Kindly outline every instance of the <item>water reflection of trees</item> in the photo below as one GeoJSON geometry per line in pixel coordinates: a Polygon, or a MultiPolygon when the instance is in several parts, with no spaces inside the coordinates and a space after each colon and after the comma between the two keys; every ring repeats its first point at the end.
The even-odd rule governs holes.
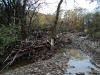
{"type": "Polygon", "coordinates": [[[82,60],[87,59],[87,56],[85,54],[78,50],[74,49],[65,49],[66,54],[69,58],[82,61],[82,60]]]}

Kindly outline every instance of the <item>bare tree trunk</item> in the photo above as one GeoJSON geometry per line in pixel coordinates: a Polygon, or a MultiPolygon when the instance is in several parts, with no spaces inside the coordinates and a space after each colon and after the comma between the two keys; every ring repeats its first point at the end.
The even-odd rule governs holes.
{"type": "MultiPolygon", "coordinates": [[[[21,39],[25,40],[27,35],[26,32],[26,26],[25,28],[26,24],[26,19],[22,18],[21,21],[21,39]]],[[[25,16],[25,18],[26,18],[26,17],[25,16]]]]}
{"type": "Polygon", "coordinates": [[[51,36],[51,47],[54,47],[54,44],[55,32],[58,20],[59,17],[60,7],[63,1],[64,0],[60,0],[60,1],[57,8],[56,15],[53,27],[52,26],[52,30],[51,33],[52,31],[51,36]]]}
{"type": "MultiPolygon", "coordinates": [[[[22,4],[19,9],[20,9],[21,21],[21,39],[25,40],[27,35],[26,32],[26,9],[25,11],[26,7],[27,0],[24,0],[23,2],[23,6],[22,4]]],[[[21,2],[20,0],[19,0],[19,6],[21,2]]]]}

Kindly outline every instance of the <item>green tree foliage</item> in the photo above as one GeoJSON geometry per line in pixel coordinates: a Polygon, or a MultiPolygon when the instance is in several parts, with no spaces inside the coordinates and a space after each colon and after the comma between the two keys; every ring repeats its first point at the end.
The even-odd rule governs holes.
{"type": "Polygon", "coordinates": [[[21,31],[22,39],[25,39],[26,37],[26,27],[25,29],[26,21],[26,6],[27,0],[0,0],[2,1],[1,5],[2,3],[2,7],[0,13],[1,11],[0,20],[1,18],[0,22],[1,20],[1,24],[5,25],[9,27],[10,27],[10,23],[11,24],[19,25],[18,24],[20,21],[21,31]]]}
{"type": "Polygon", "coordinates": [[[100,15],[97,11],[96,13],[94,13],[92,17],[93,17],[92,22],[92,24],[90,25],[92,25],[89,29],[89,33],[91,34],[93,38],[98,37],[100,37],[100,33],[99,35],[100,31],[100,15]]]}
{"type": "Polygon", "coordinates": [[[3,24],[1,27],[0,25],[0,54],[2,54],[3,48],[7,45],[8,45],[12,42],[18,39],[18,37],[16,33],[18,32],[14,29],[9,27],[5,27],[3,24]]]}
{"type": "Polygon", "coordinates": [[[34,0],[36,1],[30,0],[0,0],[0,47],[1,53],[3,49],[6,45],[10,45],[9,44],[17,39],[22,38],[20,39],[25,39],[27,35],[28,27],[30,27],[31,22],[32,24],[31,20],[34,16],[34,19],[33,23],[34,25],[36,21],[35,21],[36,19],[35,18],[38,17],[34,15],[37,13],[35,13],[38,8],[39,4],[40,5],[42,4],[38,2],[41,0],[34,0]],[[32,14],[29,16],[33,16],[30,18],[28,17],[29,13],[28,13],[31,8],[32,14]],[[34,8],[33,12],[31,7],[34,7],[33,10],[34,8]],[[29,20],[27,23],[27,19],[29,18],[29,20]]]}
{"type": "Polygon", "coordinates": [[[100,25],[100,15],[97,11],[94,15],[93,13],[93,19],[94,27],[97,27],[97,29],[100,25]]]}
{"type": "Polygon", "coordinates": [[[91,13],[86,13],[88,14],[84,15],[84,24],[85,22],[84,27],[85,29],[89,29],[89,28],[93,27],[93,14],[91,13]]]}
{"type": "Polygon", "coordinates": [[[88,12],[88,10],[80,7],[76,7],[78,8],[75,8],[75,13],[76,11],[79,22],[80,29],[78,30],[83,31],[84,31],[85,27],[85,23],[86,19],[85,21],[85,16],[88,12]]]}
{"type": "Polygon", "coordinates": [[[65,13],[64,18],[66,20],[67,26],[69,30],[69,31],[73,31],[77,29],[77,31],[80,27],[80,25],[79,18],[80,20],[79,13],[80,12],[76,13],[75,11],[71,10],[67,10],[65,13]]]}
{"type": "MultiPolygon", "coordinates": [[[[0,9],[0,23],[8,27],[10,27],[10,25],[14,25],[12,27],[16,26],[14,27],[19,28],[20,25],[21,31],[21,37],[19,38],[24,39],[25,39],[27,35],[27,31],[29,31],[29,29],[32,24],[31,25],[34,16],[34,18],[37,17],[34,15],[36,15],[35,11],[36,12],[38,8],[40,8],[41,5],[44,4],[42,0],[42,4],[40,0],[33,0],[35,1],[31,0],[1,0],[0,5],[1,6],[0,9]],[[27,16],[30,15],[30,9],[32,12],[31,17],[27,16]],[[27,21],[28,18],[29,21],[27,21]]],[[[35,22],[37,21],[34,19],[34,23],[35,22]]]]}

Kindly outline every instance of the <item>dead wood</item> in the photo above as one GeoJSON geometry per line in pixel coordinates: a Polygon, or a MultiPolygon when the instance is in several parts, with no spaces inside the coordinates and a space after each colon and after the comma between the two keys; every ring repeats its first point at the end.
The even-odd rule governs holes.
{"type": "Polygon", "coordinates": [[[51,47],[49,42],[47,41],[32,40],[30,42],[30,39],[27,43],[27,41],[19,41],[13,42],[10,46],[6,46],[5,49],[4,54],[5,60],[3,60],[2,64],[2,66],[3,64],[4,66],[3,69],[10,65],[17,59],[23,58],[21,59],[28,58],[26,59],[31,58],[34,60],[38,58],[44,59],[43,58],[45,57],[46,53],[50,51],[51,48],[49,47],[51,47]],[[4,64],[5,64],[7,65],[4,65],[4,64]]]}

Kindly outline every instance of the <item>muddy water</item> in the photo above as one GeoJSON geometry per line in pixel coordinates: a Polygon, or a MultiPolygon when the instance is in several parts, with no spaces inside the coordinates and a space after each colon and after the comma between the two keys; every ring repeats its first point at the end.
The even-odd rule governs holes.
{"type": "Polygon", "coordinates": [[[90,61],[91,58],[85,54],[81,51],[73,49],[66,49],[65,47],[63,54],[70,58],[68,64],[68,68],[67,66],[66,73],[63,75],[76,75],[77,73],[81,74],[88,75],[92,73],[94,75],[92,72],[95,71],[96,72],[100,71],[100,69],[95,67],[90,61]]]}

